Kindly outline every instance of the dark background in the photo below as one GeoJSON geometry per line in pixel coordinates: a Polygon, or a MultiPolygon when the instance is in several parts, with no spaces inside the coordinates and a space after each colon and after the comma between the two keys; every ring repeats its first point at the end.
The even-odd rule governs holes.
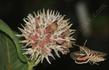
{"type": "MultiPolygon", "coordinates": [[[[33,13],[31,12],[36,11],[44,8],[46,9],[50,9],[57,10],[63,14],[67,15],[68,18],[72,18],[71,19],[70,21],[74,24],[74,28],[77,30],[75,34],[75,38],[77,39],[76,43],[80,45],[83,45],[85,40],[88,39],[87,46],[93,49],[102,51],[108,54],[109,54],[109,0],[84,0],[82,1],[86,3],[89,13],[91,19],[93,19],[95,20],[91,22],[91,27],[92,31],[88,37],[87,35],[87,37],[83,35],[81,28],[79,24],[75,9],[76,4],[82,0],[0,0],[0,19],[1,19],[7,23],[13,30],[18,31],[17,27],[19,27],[21,23],[24,23],[22,19],[28,15],[28,13],[33,13]],[[97,14],[96,12],[102,5],[106,5],[105,6],[100,14],[96,15],[97,14]],[[94,17],[95,16],[97,17],[94,17]]],[[[61,55],[61,58],[56,57],[56,60],[52,60],[51,58],[51,63],[53,64],[48,64],[45,60],[44,63],[37,64],[39,65],[34,68],[37,70],[109,70],[108,65],[109,67],[109,57],[107,54],[107,60],[103,62],[99,63],[99,65],[90,65],[89,63],[87,64],[79,65],[74,63],[74,61],[70,58],[69,54],[67,55],[61,55]]],[[[75,51],[76,50],[70,49],[71,51],[75,51]]]]}

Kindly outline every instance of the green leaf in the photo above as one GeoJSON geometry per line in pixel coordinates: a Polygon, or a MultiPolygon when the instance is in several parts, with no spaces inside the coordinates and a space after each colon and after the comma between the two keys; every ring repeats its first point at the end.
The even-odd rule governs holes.
{"type": "Polygon", "coordinates": [[[5,21],[4,23],[1,19],[0,22],[0,31],[1,31],[7,34],[12,40],[15,45],[15,46],[17,50],[18,56],[22,62],[27,62],[27,58],[22,54],[19,42],[17,38],[15,36],[14,32],[10,29],[8,25],[5,24],[5,21]]]}
{"type": "Polygon", "coordinates": [[[26,57],[22,54],[19,42],[13,31],[7,26],[9,25],[6,25],[1,19],[0,22],[0,70],[32,70],[32,66],[31,69],[29,64],[28,63],[30,62],[28,62],[26,57]]]}
{"type": "Polygon", "coordinates": [[[14,43],[10,37],[4,33],[2,32],[0,32],[0,70],[28,70],[27,67],[28,69],[27,65],[28,67],[27,63],[21,62],[22,61],[18,59],[18,56],[16,48],[14,43]]]}

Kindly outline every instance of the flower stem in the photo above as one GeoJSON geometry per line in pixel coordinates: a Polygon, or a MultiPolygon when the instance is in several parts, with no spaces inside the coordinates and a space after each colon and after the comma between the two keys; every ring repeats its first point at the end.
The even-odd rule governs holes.
{"type": "Polygon", "coordinates": [[[29,62],[28,63],[28,70],[33,70],[33,64],[29,62]]]}

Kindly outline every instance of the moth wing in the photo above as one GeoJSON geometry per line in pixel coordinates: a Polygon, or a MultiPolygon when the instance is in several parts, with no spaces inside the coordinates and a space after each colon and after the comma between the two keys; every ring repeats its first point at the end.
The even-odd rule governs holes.
{"type": "Polygon", "coordinates": [[[86,54],[80,52],[82,51],[77,51],[75,52],[71,52],[70,57],[75,60],[76,59],[79,57],[86,55],[86,54]]]}
{"type": "Polygon", "coordinates": [[[97,51],[93,51],[95,50],[91,51],[97,55],[97,56],[101,57],[105,57],[107,54],[103,52],[97,51]]]}
{"type": "Polygon", "coordinates": [[[75,63],[80,64],[84,64],[89,62],[89,59],[84,59],[86,60],[75,60],[75,63]]]}

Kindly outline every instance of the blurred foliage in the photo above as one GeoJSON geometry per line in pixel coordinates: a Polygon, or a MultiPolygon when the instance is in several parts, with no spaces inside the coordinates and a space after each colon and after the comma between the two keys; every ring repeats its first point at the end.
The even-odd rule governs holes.
{"type": "Polygon", "coordinates": [[[109,33],[109,16],[98,16],[92,21],[91,26],[92,24],[92,30],[95,32],[100,32],[98,33],[102,32],[101,33],[105,32],[109,33]]]}

